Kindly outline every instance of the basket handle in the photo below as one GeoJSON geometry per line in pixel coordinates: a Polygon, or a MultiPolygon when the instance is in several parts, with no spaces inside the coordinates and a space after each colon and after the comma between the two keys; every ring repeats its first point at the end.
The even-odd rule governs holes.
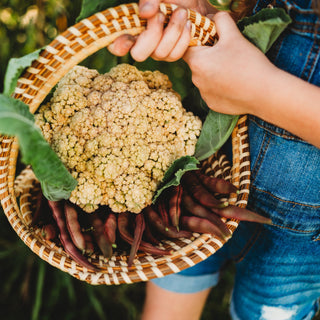
{"type": "MultiPolygon", "coordinates": [[[[122,5],[102,11],[82,20],[58,36],[48,45],[44,49],[38,57],[19,79],[13,97],[20,100],[29,105],[31,113],[34,113],[50,91],[64,75],[76,65],[95,52],[109,45],[118,37],[123,34],[139,35],[145,28],[148,20],[140,18],[137,3],[132,3],[122,5]]],[[[209,19],[194,11],[187,9],[188,14],[188,18],[191,22],[191,39],[190,46],[199,45],[213,45],[215,41],[216,31],[214,23],[209,19]]],[[[168,22],[172,13],[177,7],[176,5],[160,3],[160,10],[165,16],[165,23],[168,22]]]]}

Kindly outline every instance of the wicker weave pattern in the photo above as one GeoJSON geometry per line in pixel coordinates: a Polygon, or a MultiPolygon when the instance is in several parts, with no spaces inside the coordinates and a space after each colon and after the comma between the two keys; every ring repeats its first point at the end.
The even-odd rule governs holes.
{"type": "MultiPolygon", "coordinates": [[[[0,198],[4,212],[13,228],[25,244],[42,259],[77,278],[92,284],[117,284],[143,281],[180,271],[205,259],[224,245],[220,240],[207,234],[194,234],[194,239],[182,239],[164,242],[164,246],[174,250],[173,255],[162,257],[154,256],[147,254],[139,254],[131,267],[127,267],[127,257],[125,253],[118,252],[108,261],[101,256],[93,256],[91,262],[101,267],[101,272],[92,272],[79,265],[68,256],[63,249],[52,242],[44,240],[41,236],[40,229],[29,227],[33,208],[31,204],[39,186],[31,170],[27,168],[19,177],[15,177],[18,146],[14,138],[0,136],[0,198]],[[21,203],[16,203],[18,195],[21,203]]],[[[13,97],[21,100],[30,106],[30,110],[34,113],[47,95],[54,86],[71,68],[96,51],[110,44],[115,38],[124,33],[137,34],[141,33],[147,22],[139,18],[137,4],[128,4],[106,10],[81,21],[68,29],[49,44],[41,53],[38,59],[34,61],[19,80],[13,97]]],[[[242,207],[246,206],[250,181],[250,171],[249,148],[246,121],[246,116],[240,118],[232,136],[233,146],[233,163],[232,168],[223,155],[215,154],[203,163],[202,168],[208,174],[229,179],[240,189],[240,195],[231,195],[229,202],[242,207]]],[[[189,45],[212,45],[215,40],[215,32],[214,23],[191,10],[187,13],[192,24],[192,41],[189,45]]],[[[175,6],[162,3],[161,9],[168,20],[175,6]]],[[[237,227],[239,222],[231,219],[227,224],[232,233],[237,227]]]]}

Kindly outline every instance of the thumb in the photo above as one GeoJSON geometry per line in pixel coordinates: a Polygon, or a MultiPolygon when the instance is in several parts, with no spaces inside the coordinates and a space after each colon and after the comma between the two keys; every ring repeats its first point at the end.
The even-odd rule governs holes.
{"type": "Polygon", "coordinates": [[[220,11],[213,16],[213,20],[216,26],[217,33],[220,39],[226,38],[230,36],[235,34],[239,34],[240,32],[235,22],[228,12],[220,11]]]}
{"type": "Polygon", "coordinates": [[[148,19],[154,16],[159,10],[160,0],[140,0],[139,3],[139,13],[142,18],[148,19]]]}

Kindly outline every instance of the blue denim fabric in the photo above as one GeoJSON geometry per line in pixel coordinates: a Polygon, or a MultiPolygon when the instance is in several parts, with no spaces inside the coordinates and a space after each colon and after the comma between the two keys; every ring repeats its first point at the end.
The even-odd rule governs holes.
{"type": "MultiPolygon", "coordinates": [[[[241,222],[234,235],[221,249],[204,261],[177,274],[153,280],[158,285],[169,290],[179,292],[196,292],[213,286],[217,283],[219,271],[229,260],[236,262],[235,282],[230,312],[234,320],[303,320],[312,319],[317,311],[320,292],[320,150],[283,129],[274,126],[256,117],[249,117],[249,129],[252,177],[248,207],[251,210],[272,218],[273,225],[269,226],[246,222],[241,222]]],[[[275,0],[274,6],[283,7],[290,15],[293,21],[272,47],[266,55],[278,67],[320,87],[320,18],[313,12],[310,0],[275,0]]],[[[271,3],[267,0],[259,0],[256,6],[255,12],[271,3]]]]}

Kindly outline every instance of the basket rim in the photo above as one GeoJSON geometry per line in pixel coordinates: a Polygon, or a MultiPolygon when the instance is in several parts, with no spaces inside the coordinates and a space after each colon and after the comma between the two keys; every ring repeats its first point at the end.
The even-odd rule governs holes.
{"type": "MultiPolygon", "coordinates": [[[[118,265],[114,262],[105,267],[106,272],[92,272],[74,262],[60,247],[55,248],[53,244],[40,239],[34,231],[23,220],[24,212],[19,204],[15,193],[16,165],[19,151],[18,144],[15,138],[0,136],[1,145],[0,156],[0,194],[1,204],[10,224],[25,244],[42,259],[77,278],[92,284],[118,284],[145,281],[180,271],[205,259],[224,245],[215,238],[205,234],[199,236],[196,243],[187,238],[185,247],[176,250],[174,259],[170,259],[166,256],[156,259],[146,258],[145,265],[136,263],[129,268],[120,256],[118,265]]],[[[143,30],[145,22],[138,17],[137,4],[133,3],[111,8],[85,19],[69,28],[55,39],[42,51],[40,55],[24,73],[19,80],[13,97],[26,103],[30,107],[30,111],[34,113],[50,91],[66,72],[85,58],[102,47],[106,47],[114,38],[129,30],[133,34],[138,34],[143,30]],[[71,46],[77,42],[84,44],[84,38],[89,34],[89,40],[87,45],[77,52],[71,46]],[[107,40],[99,38],[97,34],[103,29],[106,35],[106,27],[111,34],[107,40]],[[130,29],[126,27],[127,20],[122,17],[135,17],[130,20],[130,29]],[[79,31],[83,29],[87,30],[83,33],[79,31]]],[[[245,207],[247,202],[250,182],[250,159],[247,128],[245,115],[240,117],[232,134],[233,154],[233,164],[231,170],[231,181],[240,188],[240,194],[233,198],[237,206],[245,207]]],[[[188,16],[192,23],[192,38],[200,45],[214,42],[215,31],[214,24],[208,19],[189,9],[188,16]]],[[[161,8],[167,19],[177,6],[167,4],[161,4],[161,8]]],[[[237,228],[238,221],[234,220],[230,227],[232,232],[237,228]]],[[[31,193],[31,189],[26,189],[25,194],[31,193]]],[[[97,264],[103,265],[103,261],[98,260],[97,264]]],[[[24,209],[29,209],[26,204],[24,209]]]]}

